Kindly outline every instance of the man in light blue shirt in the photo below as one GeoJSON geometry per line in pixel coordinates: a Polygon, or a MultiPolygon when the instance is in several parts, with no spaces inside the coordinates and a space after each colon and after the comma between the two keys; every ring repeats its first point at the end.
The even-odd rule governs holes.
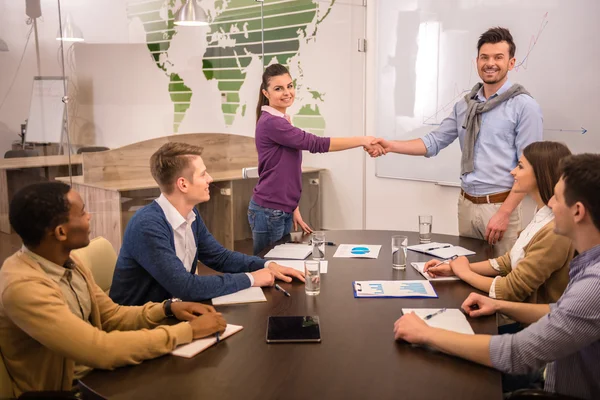
{"type": "Polygon", "coordinates": [[[372,143],[380,143],[386,152],[433,157],[458,138],[463,152],[461,179],[461,193],[458,210],[459,235],[483,239],[494,245],[494,255],[502,255],[511,249],[521,228],[520,204],[524,195],[511,192],[513,181],[510,171],[515,168],[523,149],[530,143],[542,140],[543,123],[541,109],[535,100],[521,87],[513,86],[508,80],[507,72],[515,66],[515,46],[510,32],[503,28],[493,28],[481,35],[478,44],[477,69],[483,83],[455,105],[451,114],[443,120],[439,128],[420,139],[404,141],[389,141],[378,139],[372,143]],[[468,118],[480,118],[470,137],[468,118]]]}

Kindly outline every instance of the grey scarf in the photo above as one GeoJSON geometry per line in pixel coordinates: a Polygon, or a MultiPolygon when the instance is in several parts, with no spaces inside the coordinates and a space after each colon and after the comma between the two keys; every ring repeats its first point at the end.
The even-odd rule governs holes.
{"type": "Polygon", "coordinates": [[[519,84],[514,84],[505,92],[485,102],[481,102],[477,100],[477,94],[483,84],[478,82],[464,98],[467,103],[467,109],[465,119],[463,123],[463,129],[467,129],[463,144],[461,164],[461,175],[469,173],[474,171],[474,150],[475,142],[479,133],[482,119],[481,114],[491,110],[503,102],[511,98],[521,94],[525,94],[532,97],[524,87],[519,84]]]}

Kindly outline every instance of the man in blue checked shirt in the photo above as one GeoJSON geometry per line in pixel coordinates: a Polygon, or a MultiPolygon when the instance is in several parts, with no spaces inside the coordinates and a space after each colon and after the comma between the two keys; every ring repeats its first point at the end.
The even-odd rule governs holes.
{"type": "Polygon", "coordinates": [[[516,334],[494,335],[467,335],[430,327],[413,313],[403,316],[394,323],[395,338],[404,340],[410,343],[426,345],[447,353],[495,368],[507,374],[529,374],[547,365],[546,371],[545,390],[584,399],[600,399],[600,295],[600,199],[600,154],[584,154],[567,157],[562,162],[562,176],[555,188],[554,195],[549,204],[555,216],[555,233],[569,237],[579,255],[572,260],[569,273],[570,283],[556,304],[538,304],[518,303],[491,299],[473,292],[463,303],[462,308],[471,317],[501,313],[519,322],[531,325],[516,334]]]}
{"type": "Polygon", "coordinates": [[[515,168],[524,148],[531,143],[542,140],[543,122],[541,110],[538,104],[521,85],[509,83],[507,74],[515,65],[515,45],[511,34],[506,28],[495,27],[482,34],[478,42],[477,70],[483,83],[478,83],[464,99],[456,103],[451,113],[436,130],[419,139],[404,141],[391,141],[376,139],[372,144],[379,143],[388,152],[429,157],[435,156],[458,138],[462,152],[461,167],[461,192],[458,209],[459,235],[484,239],[494,246],[494,256],[501,256],[511,249],[521,229],[521,202],[525,194],[512,193],[513,179],[509,172],[515,168]]]}

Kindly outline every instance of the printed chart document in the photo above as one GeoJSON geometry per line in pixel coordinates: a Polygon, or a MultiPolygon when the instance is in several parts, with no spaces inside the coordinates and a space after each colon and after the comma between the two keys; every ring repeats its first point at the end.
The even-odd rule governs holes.
{"type": "MultiPolygon", "coordinates": [[[[469,334],[475,334],[471,327],[464,314],[458,309],[450,309],[450,308],[445,311],[436,315],[425,321],[430,327],[440,328],[460,333],[469,334]]],[[[407,314],[413,312],[422,319],[429,315],[433,314],[441,310],[440,308],[430,309],[426,308],[412,309],[407,309],[403,308],[402,310],[403,314],[407,314]]]]}
{"type": "Polygon", "coordinates": [[[306,258],[309,254],[312,254],[312,247],[306,244],[300,243],[287,243],[285,244],[277,245],[272,249],[264,256],[267,258],[292,259],[302,260],[306,258]]]}
{"type": "Polygon", "coordinates": [[[333,257],[336,258],[362,258],[377,259],[382,246],[380,245],[349,244],[340,244],[333,257]]]}
{"type": "Polygon", "coordinates": [[[475,255],[476,253],[468,249],[464,248],[460,246],[454,246],[447,243],[443,243],[434,242],[430,243],[408,246],[407,249],[410,250],[423,253],[428,254],[441,259],[448,259],[454,256],[466,256],[475,255]]]}
{"type": "MultiPolygon", "coordinates": [[[[282,266],[289,267],[295,269],[299,271],[304,272],[304,260],[271,260],[282,266]]],[[[322,274],[327,273],[328,267],[328,261],[320,261],[320,273],[322,274]]]]}
{"type": "Polygon", "coordinates": [[[407,280],[403,281],[357,281],[353,282],[354,296],[357,298],[397,297],[412,298],[436,298],[438,297],[433,287],[429,281],[412,281],[407,280]]]}
{"type": "Polygon", "coordinates": [[[211,300],[213,305],[217,305],[240,304],[245,303],[266,302],[267,300],[263,292],[262,288],[258,287],[251,287],[246,289],[227,295],[216,297],[211,300]]]}
{"type": "Polygon", "coordinates": [[[425,262],[412,262],[411,265],[424,277],[428,280],[435,281],[455,281],[460,280],[460,278],[456,276],[440,277],[432,277],[424,271],[425,262]]]}
{"type": "MultiPolygon", "coordinates": [[[[190,358],[210,347],[216,343],[217,343],[216,336],[213,335],[209,337],[196,340],[190,343],[185,345],[179,346],[170,353],[174,355],[181,357],[190,358]]],[[[244,326],[234,325],[228,324],[224,333],[219,336],[221,341],[234,334],[242,330],[244,326]]]]}

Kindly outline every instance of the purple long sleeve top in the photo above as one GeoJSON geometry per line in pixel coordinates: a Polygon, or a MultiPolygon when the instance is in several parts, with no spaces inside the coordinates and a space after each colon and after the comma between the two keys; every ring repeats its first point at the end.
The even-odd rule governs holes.
{"type": "Polygon", "coordinates": [[[285,115],[270,107],[263,105],[263,111],[257,123],[255,135],[255,142],[258,154],[259,166],[258,164],[259,179],[254,191],[253,201],[262,207],[280,210],[285,212],[292,213],[298,205],[302,190],[302,177],[301,173],[302,155],[302,150],[307,150],[313,153],[323,153],[328,152],[330,145],[330,138],[322,138],[295,127],[286,119],[285,115]]]}

